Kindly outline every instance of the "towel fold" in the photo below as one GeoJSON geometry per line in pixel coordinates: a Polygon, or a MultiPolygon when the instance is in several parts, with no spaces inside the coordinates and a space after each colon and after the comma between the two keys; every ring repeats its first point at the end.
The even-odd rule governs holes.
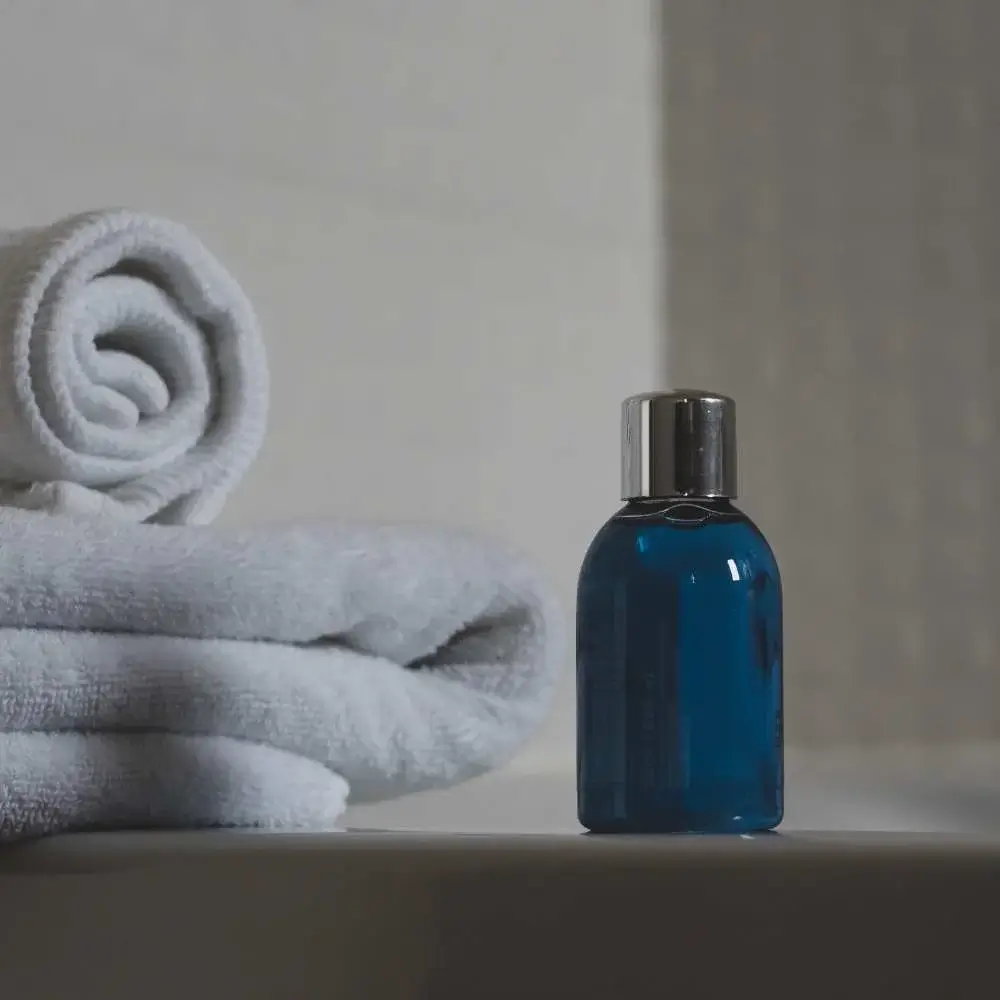
{"type": "Polygon", "coordinates": [[[60,513],[108,514],[137,521],[204,523],[215,516],[229,491],[246,471],[261,445],[266,418],[268,381],[264,351],[253,310],[235,280],[186,228],[168,221],[122,210],[78,214],[47,227],[0,233],[0,503],[60,513]]]}
{"type": "Polygon", "coordinates": [[[504,764],[545,716],[564,648],[559,611],[546,586],[519,555],[471,534],[405,525],[320,524],[242,532],[136,524],[97,518],[58,518],[7,509],[0,517],[0,840],[84,826],[227,824],[306,825],[335,822],[341,780],[348,782],[352,801],[369,801],[453,783],[504,764]],[[280,786],[285,770],[290,788],[314,784],[321,789],[313,806],[295,806],[294,791],[269,801],[266,787],[280,786]],[[170,770],[170,760],[198,761],[207,761],[200,783],[186,783],[170,770]],[[219,762],[235,762],[234,775],[257,775],[245,789],[219,762]],[[263,770],[241,753],[271,750],[263,770]]]}
{"type": "Polygon", "coordinates": [[[307,758],[254,743],[217,736],[188,736],[166,733],[0,732],[0,843],[38,837],[62,831],[107,828],[151,828],[252,827],[266,829],[335,830],[346,805],[347,783],[326,767],[307,758]]]}

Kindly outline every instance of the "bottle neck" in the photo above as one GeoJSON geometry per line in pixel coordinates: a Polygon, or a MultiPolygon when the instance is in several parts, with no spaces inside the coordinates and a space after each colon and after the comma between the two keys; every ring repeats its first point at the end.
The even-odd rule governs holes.
{"type": "Polygon", "coordinates": [[[672,497],[650,497],[636,498],[625,501],[625,505],[618,513],[617,518],[624,520],[648,518],[665,518],[673,523],[682,524],[697,525],[720,519],[744,518],[743,514],[728,497],[711,497],[676,496],[672,497]]]}
{"type": "Polygon", "coordinates": [[[640,497],[627,499],[623,501],[626,505],[641,508],[659,507],[678,504],[695,504],[722,509],[733,507],[733,498],[729,497],[668,496],[662,497],[640,497]]]}

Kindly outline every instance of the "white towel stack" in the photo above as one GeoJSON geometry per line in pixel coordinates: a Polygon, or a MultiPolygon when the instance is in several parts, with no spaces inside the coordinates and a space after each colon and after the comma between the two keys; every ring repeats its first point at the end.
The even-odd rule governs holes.
{"type": "Polygon", "coordinates": [[[267,411],[267,367],[253,311],[234,280],[184,227],[148,216],[116,211],[76,216],[46,228],[7,234],[0,242],[0,503],[0,689],[0,842],[78,829],[147,826],[329,827],[340,819],[347,797],[369,801],[460,781],[507,762],[543,719],[564,653],[560,613],[547,587],[524,559],[495,543],[462,532],[391,525],[333,523],[236,533],[205,527],[257,454],[267,411]]]}

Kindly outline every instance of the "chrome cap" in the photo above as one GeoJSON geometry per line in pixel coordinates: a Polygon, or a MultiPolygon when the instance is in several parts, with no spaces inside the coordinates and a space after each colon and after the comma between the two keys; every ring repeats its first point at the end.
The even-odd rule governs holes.
{"type": "Polygon", "coordinates": [[[692,390],[676,390],[636,395],[624,400],[622,411],[622,499],[682,496],[687,497],[737,497],[737,457],[734,400],[724,395],[692,390]]]}

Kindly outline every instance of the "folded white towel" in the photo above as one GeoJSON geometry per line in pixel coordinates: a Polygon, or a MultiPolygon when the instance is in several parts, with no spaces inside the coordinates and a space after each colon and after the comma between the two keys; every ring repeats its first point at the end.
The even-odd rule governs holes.
{"type": "Polygon", "coordinates": [[[37,837],[62,831],[94,829],[236,827],[335,831],[344,811],[348,788],[343,778],[314,760],[264,745],[220,736],[189,736],[169,733],[47,732],[0,732],[0,842],[37,837]]]}
{"type": "Polygon", "coordinates": [[[0,503],[61,513],[102,513],[135,520],[202,523],[212,518],[257,454],[264,433],[268,390],[266,359],[253,310],[235,280],[187,229],[170,221],[122,210],[80,214],[43,228],[0,233],[0,503]]]}
{"type": "Polygon", "coordinates": [[[564,654],[561,615],[547,587],[518,554],[467,533],[399,525],[321,524],[244,532],[134,524],[103,518],[66,518],[0,510],[0,840],[85,826],[173,825],[244,823],[269,826],[334,821],[346,779],[353,801],[370,801],[460,781],[501,765],[519,749],[544,716],[564,654]],[[321,788],[315,804],[294,806],[294,793],[267,798],[289,759],[288,782],[321,788]],[[205,755],[205,778],[184,792],[170,769],[171,754],[183,757],[189,770],[205,755]],[[242,758],[240,748],[255,744],[292,757],[267,757],[242,758]],[[128,742],[157,733],[196,738],[187,743],[128,742]],[[233,763],[235,778],[220,777],[220,760],[233,763]],[[239,776],[255,775],[245,795],[239,776]],[[235,747],[213,742],[222,736],[237,742],[235,747]]]}

